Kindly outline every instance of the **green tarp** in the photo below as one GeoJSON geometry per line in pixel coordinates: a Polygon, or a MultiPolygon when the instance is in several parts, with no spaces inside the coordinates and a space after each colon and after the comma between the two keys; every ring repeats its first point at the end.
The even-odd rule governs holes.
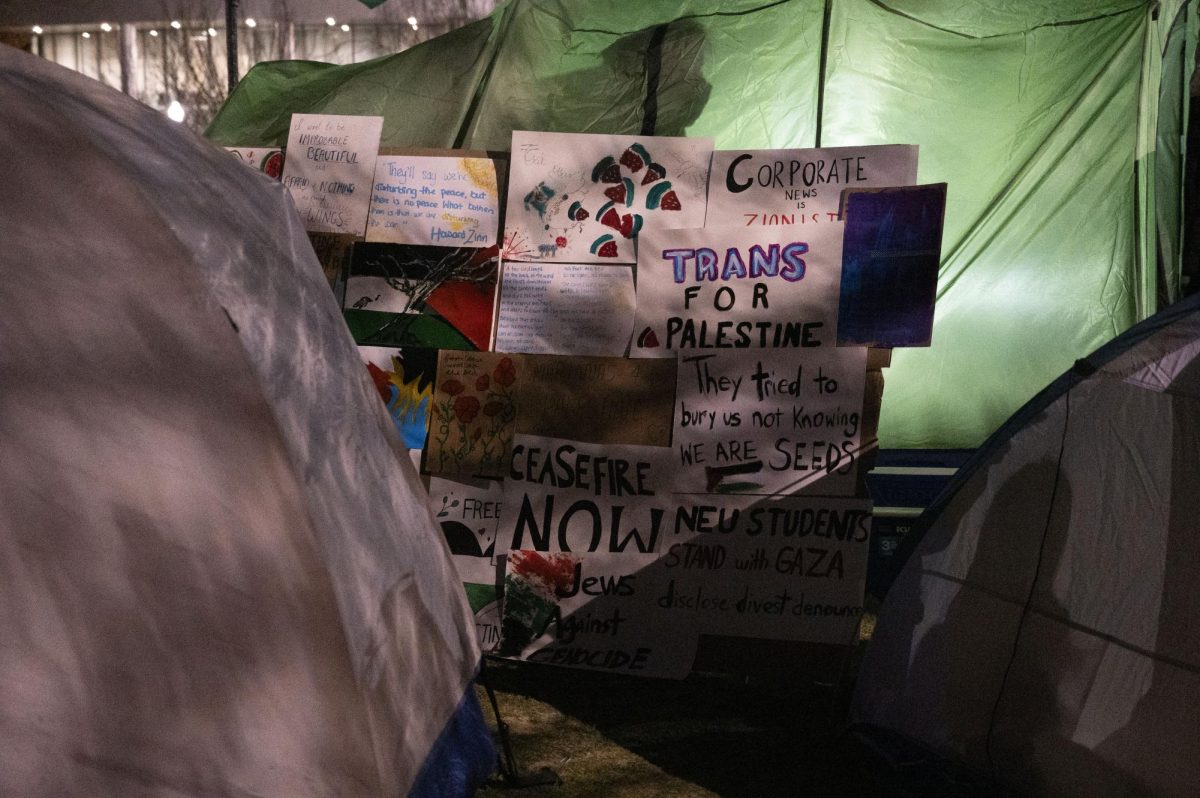
{"type": "Polygon", "coordinates": [[[1019,406],[1075,360],[1179,295],[1182,151],[1188,86],[1196,40],[1196,14],[1188,1],[1047,0],[784,0],[773,2],[511,1],[488,18],[391,57],[345,67],[287,61],[258,65],[238,86],[207,132],[221,144],[282,146],[291,112],[384,115],[383,145],[508,149],[512,129],[712,136],[720,148],[761,148],[906,143],[920,144],[920,181],[950,184],[933,346],[896,351],[887,379],[879,437],[884,447],[959,448],[975,446],[1019,406]]]}

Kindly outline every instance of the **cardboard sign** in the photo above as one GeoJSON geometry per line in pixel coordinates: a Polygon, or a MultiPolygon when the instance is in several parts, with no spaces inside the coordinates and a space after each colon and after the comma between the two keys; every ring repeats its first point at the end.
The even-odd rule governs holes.
{"type": "Polygon", "coordinates": [[[600,444],[625,444],[666,447],[671,443],[675,372],[675,361],[662,359],[635,360],[617,357],[574,357],[543,355],[529,355],[524,358],[525,369],[520,388],[520,407],[517,417],[517,432],[550,437],[566,438],[600,444]]]}
{"type": "Polygon", "coordinates": [[[620,136],[514,131],[506,210],[506,230],[502,254],[505,261],[548,261],[578,263],[634,263],[634,241],[642,230],[654,227],[696,227],[703,224],[711,140],[678,137],[620,136]]]}
{"type": "Polygon", "coordinates": [[[498,201],[495,165],[490,159],[422,156],[379,156],[376,162],[366,237],[367,241],[458,247],[488,247],[497,243],[498,201]]]}
{"type": "Polygon", "coordinates": [[[362,236],[366,226],[373,176],[383,121],[383,117],[294,114],[291,120],[282,181],[290,192],[307,230],[362,236]]]}
{"type": "Polygon", "coordinates": [[[632,267],[589,264],[543,264],[506,262],[503,266],[499,291],[499,307],[494,348],[499,351],[568,355],[622,356],[628,346],[635,302],[632,267]]]}
{"type": "Polygon", "coordinates": [[[631,357],[654,357],[740,350],[747,353],[767,349],[811,349],[834,346],[841,266],[843,222],[833,221],[805,228],[737,228],[649,231],[639,244],[636,322],[631,357]]]}
{"type": "Polygon", "coordinates": [[[767,150],[731,150],[714,152],[705,226],[736,226],[749,227],[820,224],[837,218],[840,213],[840,198],[843,188],[905,186],[916,183],[918,150],[917,145],[884,145],[878,146],[767,150]]]}

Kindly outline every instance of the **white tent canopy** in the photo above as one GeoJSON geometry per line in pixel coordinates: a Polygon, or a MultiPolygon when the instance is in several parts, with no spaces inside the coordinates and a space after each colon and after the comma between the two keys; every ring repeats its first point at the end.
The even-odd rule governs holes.
{"type": "Polygon", "coordinates": [[[0,795],[368,795],[431,794],[447,756],[488,773],[492,753],[470,685],[480,658],[465,598],[408,458],[368,379],[286,191],[152,110],[88,79],[0,46],[0,150],[8,154],[6,187],[0,199],[0,515],[0,795]],[[455,733],[479,744],[472,752],[445,743],[455,733]]]}

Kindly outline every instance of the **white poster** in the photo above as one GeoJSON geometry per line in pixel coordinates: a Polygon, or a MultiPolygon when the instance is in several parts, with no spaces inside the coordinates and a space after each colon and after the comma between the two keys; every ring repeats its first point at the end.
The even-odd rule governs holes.
{"type": "Polygon", "coordinates": [[[506,210],[506,229],[502,255],[505,261],[531,261],[633,263],[635,259],[634,241],[642,231],[655,228],[700,227],[704,222],[709,159],[712,151],[712,140],[677,137],[621,136],[514,131],[506,210]]]}
{"type": "Polygon", "coordinates": [[[660,588],[657,566],[661,553],[672,543],[667,537],[669,495],[664,490],[668,449],[657,447],[597,445],[538,436],[516,435],[505,485],[498,544],[508,547],[500,654],[541,663],[682,679],[693,665],[697,637],[690,628],[665,628],[652,603],[660,588]]]}
{"type": "Polygon", "coordinates": [[[660,613],[662,628],[688,628],[695,633],[851,645],[862,610],[869,543],[871,504],[867,499],[763,497],[751,504],[738,503],[738,497],[695,496],[691,505],[680,503],[678,527],[693,523],[707,533],[689,539],[681,537],[665,550],[658,569],[653,608],[660,613]]]}
{"type": "Polygon", "coordinates": [[[863,447],[861,427],[866,373],[866,348],[830,346],[812,349],[757,350],[752,352],[716,351],[683,356],[679,361],[673,444],[676,456],[673,489],[685,493],[732,493],[770,495],[798,493],[853,496],[858,485],[858,463],[863,447]]]}
{"type": "Polygon", "coordinates": [[[660,357],[720,351],[755,351],[773,349],[812,349],[835,346],[844,222],[834,221],[805,228],[709,228],[690,230],[650,230],[639,243],[636,311],[631,357],[660,357]]]}
{"type": "Polygon", "coordinates": [[[664,489],[664,464],[658,447],[604,447],[559,439],[519,435],[515,438],[498,537],[509,545],[500,654],[542,663],[677,678],[689,672],[702,634],[849,644],[861,613],[871,514],[869,500],[857,499],[699,495],[679,496],[664,489]]]}
{"type": "Polygon", "coordinates": [[[635,301],[632,267],[591,264],[551,264],[504,262],[499,288],[499,311],[496,325],[495,350],[505,352],[575,355],[623,356],[630,338],[635,301]]]}
{"type": "Polygon", "coordinates": [[[496,173],[493,161],[483,158],[412,156],[380,156],[376,162],[366,234],[366,241],[459,247],[489,247],[497,242],[498,206],[496,173]]]}
{"type": "Polygon", "coordinates": [[[839,217],[841,191],[846,188],[874,188],[915,185],[917,177],[918,147],[913,144],[806,149],[756,150],[727,150],[714,152],[705,226],[730,226],[753,227],[788,225],[818,225],[839,217]]]}
{"type": "Polygon", "coordinates": [[[373,177],[383,121],[383,117],[294,114],[291,119],[283,176],[284,185],[289,189],[308,231],[335,233],[362,236],[366,226],[373,177]]]}
{"type": "Polygon", "coordinates": [[[500,612],[499,587],[502,552],[494,551],[502,497],[502,483],[498,480],[463,478],[453,479],[431,476],[429,486],[430,503],[451,552],[453,562],[467,594],[468,601],[474,615],[476,630],[481,649],[486,652],[493,652],[500,643],[500,612]]]}

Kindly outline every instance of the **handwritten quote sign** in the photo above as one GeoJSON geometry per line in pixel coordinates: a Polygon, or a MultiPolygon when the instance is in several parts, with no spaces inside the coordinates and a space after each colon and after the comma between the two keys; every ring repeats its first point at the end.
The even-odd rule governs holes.
{"type": "Polygon", "coordinates": [[[713,157],[708,209],[705,223],[707,227],[727,225],[749,227],[788,225],[817,225],[839,218],[841,191],[845,188],[906,186],[916,183],[918,150],[917,145],[882,145],[878,146],[802,149],[715,151],[713,157]]]}
{"type": "Polygon", "coordinates": [[[498,203],[495,165],[490,159],[422,156],[380,156],[376,163],[366,235],[366,241],[461,247],[487,247],[497,243],[498,203]]]}
{"type": "Polygon", "coordinates": [[[858,460],[862,447],[862,413],[866,375],[866,349],[861,347],[825,348],[806,350],[783,350],[749,353],[715,352],[683,356],[679,363],[674,437],[676,453],[674,489],[681,492],[722,492],[771,495],[801,491],[826,495],[853,495],[858,485],[858,460]]]}
{"type": "Polygon", "coordinates": [[[305,229],[314,232],[338,233],[361,236],[366,226],[371,185],[383,122],[383,117],[295,114],[291,118],[283,179],[304,221],[305,229]]]}
{"type": "Polygon", "coordinates": [[[574,355],[622,355],[628,344],[635,301],[632,267],[591,264],[542,264],[507,262],[502,267],[495,347],[498,351],[574,355]]]}

